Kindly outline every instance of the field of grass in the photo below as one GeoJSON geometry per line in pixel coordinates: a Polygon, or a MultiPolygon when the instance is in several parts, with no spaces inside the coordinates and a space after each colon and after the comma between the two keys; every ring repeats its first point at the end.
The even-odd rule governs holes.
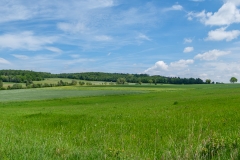
{"type": "Polygon", "coordinates": [[[75,86],[38,89],[10,90],[0,91],[0,159],[85,159],[183,159],[240,159],[240,84],[222,84],[220,85],[164,85],[124,86],[97,86],[85,87],[75,86]]]}

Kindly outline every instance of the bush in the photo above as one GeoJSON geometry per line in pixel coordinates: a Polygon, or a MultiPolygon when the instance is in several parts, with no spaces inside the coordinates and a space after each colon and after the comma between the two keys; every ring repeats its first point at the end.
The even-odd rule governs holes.
{"type": "Polygon", "coordinates": [[[85,85],[85,82],[80,81],[79,84],[79,85],[83,86],[81,85],[85,85]]]}
{"type": "Polygon", "coordinates": [[[87,82],[86,85],[92,85],[92,83],[91,82],[87,82]]]}
{"type": "Polygon", "coordinates": [[[22,85],[20,84],[12,84],[14,85],[10,88],[13,89],[22,89],[22,85]]]}
{"type": "Polygon", "coordinates": [[[77,81],[76,80],[72,80],[71,85],[77,85],[77,81]]]}

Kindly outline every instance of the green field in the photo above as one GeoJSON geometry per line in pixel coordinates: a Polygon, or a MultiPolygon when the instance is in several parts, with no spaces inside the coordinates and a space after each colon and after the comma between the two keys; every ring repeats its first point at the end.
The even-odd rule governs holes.
{"type": "Polygon", "coordinates": [[[11,90],[6,90],[0,91],[0,159],[47,159],[87,159],[183,159],[240,159],[240,84],[221,84],[217,85],[147,85],[137,86],[133,85],[97,86],[74,86],[50,88],[11,90]]]}

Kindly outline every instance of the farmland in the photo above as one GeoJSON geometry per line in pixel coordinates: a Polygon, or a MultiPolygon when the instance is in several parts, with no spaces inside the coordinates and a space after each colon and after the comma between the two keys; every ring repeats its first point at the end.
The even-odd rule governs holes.
{"type": "Polygon", "coordinates": [[[240,104],[240,84],[222,84],[214,85],[210,84],[192,85],[165,85],[118,85],[72,86],[32,89],[8,90],[0,91],[0,159],[239,159],[240,157],[240,104]]]}

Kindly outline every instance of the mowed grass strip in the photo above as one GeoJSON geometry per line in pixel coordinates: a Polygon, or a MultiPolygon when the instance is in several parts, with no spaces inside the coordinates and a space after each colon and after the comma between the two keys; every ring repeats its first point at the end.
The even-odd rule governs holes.
{"type": "Polygon", "coordinates": [[[240,129],[240,92],[239,85],[235,85],[231,88],[214,86],[195,86],[187,87],[183,90],[172,90],[149,92],[144,94],[118,95],[113,95],[90,97],[81,97],[34,101],[12,102],[0,102],[0,159],[239,159],[240,155],[239,137],[240,129]]]}

